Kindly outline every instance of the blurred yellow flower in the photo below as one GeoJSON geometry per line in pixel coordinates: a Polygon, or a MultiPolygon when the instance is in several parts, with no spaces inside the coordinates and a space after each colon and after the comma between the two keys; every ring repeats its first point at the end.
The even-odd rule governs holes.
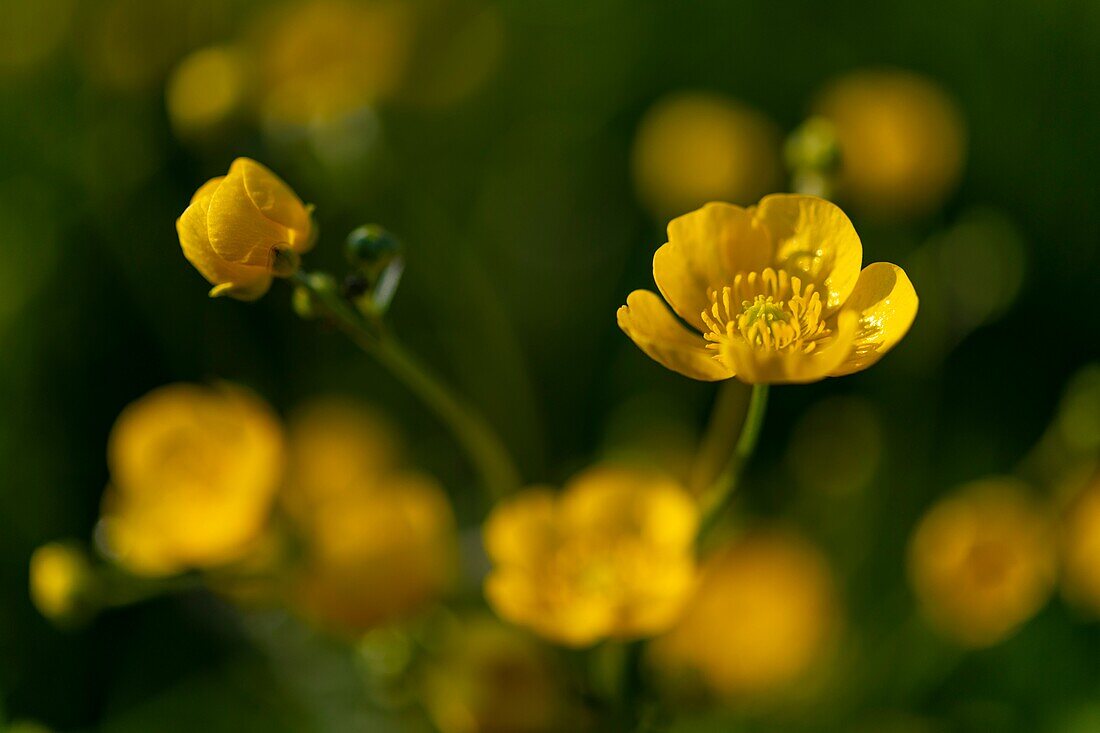
{"type": "Polygon", "coordinates": [[[562,686],[555,674],[554,661],[533,638],[490,617],[478,617],[458,621],[447,631],[436,659],[425,674],[425,702],[435,726],[443,733],[547,733],[575,729],[569,726],[569,711],[562,686]]]}
{"type": "Polygon", "coordinates": [[[654,254],[653,276],[662,295],[679,316],[702,335],[686,330],[655,293],[636,289],[617,313],[619,326],[646,354],[666,367],[692,378],[711,381],[734,377],[746,383],[803,383],[853,373],[871,366],[896,345],[907,332],[917,312],[917,295],[903,269],[888,263],[874,263],[861,270],[862,244],[850,221],[836,205],[812,196],[778,194],[765,197],[757,206],[747,208],[716,202],[672,220],[668,227],[668,242],[654,254]]]}
{"type": "Polygon", "coordinates": [[[673,630],[653,642],[653,661],[669,670],[689,670],[699,674],[708,687],[720,695],[733,697],[766,694],[793,682],[806,673],[826,652],[839,624],[839,605],[834,581],[825,557],[803,538],[786,530],[758,530],[743,536],[709,558],[702,569],[699,587],[673,630]]]}
{"type": "Polygon", "coordinates": [[[1072,602],[1095,615],[1100,615],[1100,475],[1093,466],[1085,484],[1070,504],[1063,519],[1061,529],[1062,583],[1065,594],[1072,602]]]}
{"type": "Polygon", "coordinates": [[[280,499],[289,516],[296,521],[308,522],[315,511],[329,500],[338,501],[399,467],[401,454],[400,442],[393,427],[368,408],[346,398],[322,397],[313,400],[297,408],[290,421],[290,460],[286,485],[280,499]]]}
{"type": "Polygon", "coordinates": [[[369,412],[349,404],[324,399],[302,410],[291,427],[292,460],[282,501],[303,544],[304,560],[292,584],[293,603],[304,615],[333,630],[354,634],[411,614],[443,595],[453,580],[457,550],[454,520],[446,494],[433,478],[400,468],[393,431],[369,412]]]}
{"type": "Polygon", "coordinates": [[[264,166],[247,158],[238,158],[233,162],[227,175],[211,179],[194,194],[190,204],[177,221],[177,230],[184,255],[213,286],[210,292],[211,297],[226,295],[242,300],[256,300],[269,289],[273,275],[286,276],[296,269],[298,256],[313,247],[311,211],[284,182],[264,166]]]}
{"type": "Polygon", "coordinates": [[[627,639],[659,634],[675,620],[694,582],[693,546],[698,518],[694,501],[677,483],[650,472],[614,466],[599,466],[573,477],[560,495],[546,488],[532,488],[500,503],[491,513],[484,530],[484,542],[493,567],[484,587],[489,602],[502,617],[565,645],[581,647],[605,638],[627,639]]]}
{"type": "Polygon", "coordinates": [[[941,204],[960,179],[965,156],[965,127],[952,100],[932,81],[916,74],[897,70],[864,70],[847,75],[829,84],[815,103],[815,113],[832,122],[841,154],[841,165],[837,183],[842,195],[858,208],[877,214],[905,216],[927,213],[941,204]]]}
{"type": "Polygon", "coordinates": [[[78,611],[82,596],[88,588],[92,572],[88,559],[82,551],[63,543],[53,542],[37,548],[32,555],[30,562],[30,595],[37,609],[48,619],[66,619],[78,611]]]}
{"type": "Polygon", "coordinates": [[[263,93],[262,107],[264,116],[276,122],[302,126],[343,116],[392,93],[402,80],[406,66],[411,34],[410,5],[392,0],[370,0],[366,2],[351,2],[347,0],[313,0],[277,10],[273,15],[263,18],[255,30],[261,58],[263,93]]]}
{"type": "Polygon", "coordinates": [[[1055,547],[1046,512],[1027,496],[1026,489],[1013,479],[993,478],[968,484],[951,496],[938,502],[920,521],[911,538],[909,548],[909,573],[915,592],[928,617],[939,628],[965,646],[980,647],[995,644],[1009,636],[1044,605],[1051,592],[1056,572],[1055,547]]]}
{"type": "Polygon", "coordinates": [[[760,112],[737,101],[718,94],[680,93],[660,100],[647,111],[638,129],[633,148],[633,168],[636,187],[641,198],[657,217],[666,218],[692,210],[710,201],[723,200],[747,204],[776,188],[781,181],[780,136],[777,126],[760,112]]]}
{"type": "Polygon", "coordinates": [[[281,425],[268,406],[252,393],[224,383],[215,387],[175,384],[159,388],[128,406],[117,420],[109,439],[108,458],[112,484],[104,498],[100,538],[115,560],[135,574],[155,576],[172,574],[189,569],[221,566],[243,558],[262,534],[284,470],[284,445],[281,425]]]}
{"type": "Polygon", "coordinates": [[[192,52],[173,71],[167,85],[166,101],[169,118],[177,134],[188,136],[204,133],[223,124],[240,113],[245,102],[250,83],[248,61],[242,50],[229,46],[212,46],[192,52]]]}

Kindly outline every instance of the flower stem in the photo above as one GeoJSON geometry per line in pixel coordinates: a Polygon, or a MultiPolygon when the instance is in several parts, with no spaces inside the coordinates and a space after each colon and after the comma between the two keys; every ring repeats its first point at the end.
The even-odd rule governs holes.
{"type": "Polygon", "coordinates": [[[699,532],[700,541],[712,531],[736,488],[742,472],[755,450],[762,428],[767,404],[768,384],[757,384],[753,386],[743,424],[737,440],[726,464],[710,487],[701,497],[700,504],[702,520],[699,532]]]}
{"type": "Polygon", "coordinates": [[[451,431],[478,472],[491,498],[498,498],[518,488],[520,477],[511,457],[499,438],[481,416],[452,393],[429,369],[392,337],[371,324],[333,289],[322,286],[322,280],[305,272],[293,275],[294,282],[309,291],[317,304],[321,306],[347,336],[362,350],[373,357],[411,390],[451,431]]]}

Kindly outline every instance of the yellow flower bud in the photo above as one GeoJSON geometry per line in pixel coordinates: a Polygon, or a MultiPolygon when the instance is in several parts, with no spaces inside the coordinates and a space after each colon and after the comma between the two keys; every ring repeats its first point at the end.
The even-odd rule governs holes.
{"type": "Polygon", "coordinates": [[[610,466],[592,468],[572,479],[560,496],[545,488],[532,488],[501,503],[493,511],[484,528],[484,543],[494,567],[485,584],[485,593],[492,607],[505,619],[565,645],[581,647],[606,638],[638,638],[660,633],[673,623],[694,583],[693,545],[699,516],[692,498],[675,482],[646,471],[610,466]]]}
{"type": "Polygon", "coordinates": [[[213,286],[210,292],[211,297],[226,295],[242,300],[255,300],[268,291],[273,276],[287,276],[297,270],[297,257],[313,245],[311,211],[284,182],[264,166],[247,158],[237,158],[226,176],[212,179],[198,189],[187,208],[177,221],[177,230],[184,255],[213,286]]]}
{"type": "Polygon", "coordinates": [[[179,384],[159,388],[128,406],[119,417],[110,436],[108,454],[112,485],[104,497],[100,537],[107,550],[117,562],[136,574],[155,576],[224,565],[243,558],[263,532],[283,472],[284,446],[281,425],[268,406],[249,391],[225,384],[214,387],[179,384]]]}
{"type": "Polygon", "coordinates": [[[672,632],[654,641],[653,658],[666,671],[692,670],[716,693],[730,697],[744,697],[772,692],[801,678],[824,655],[840,620],[836,587],[824,556],[805,540],[789,531],[761,530],[746,535],[712,556],[702,569],[700,585],[672,632]]]}
{"type": "Polygon", "coordinates": [[[30,593],[33,602],[43,616],[53,620],[70,618],[79,611],[82,597],[89,587],[92,573],[88,559],[84,553],[74,547],[62,543],[52,542],[35,549],[30,561],[30,593]]]}
{"type": "Polygon", "coordinates": [[[909,572],[913,587],[930,621],[965,647],[979,647],[993,645],[1008,637],[1044,605],[1051,594],[1056,572],[1055,548],[1046,512],[1027,496],[1025,488],[1012,479],[995,479],[974,482],[934,506],[921,520],[911,538],[909,548],[909,572]]]}

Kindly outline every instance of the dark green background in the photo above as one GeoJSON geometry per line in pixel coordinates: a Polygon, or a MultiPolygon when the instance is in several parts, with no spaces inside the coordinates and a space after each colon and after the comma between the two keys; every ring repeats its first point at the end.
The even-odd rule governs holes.
{"type": "MultiPolygon", "coordinates": [[[[310,394],[349,390],[387,407],[416,440],[414,454],[461,496],[469,487],[464,465],[443,430],[393,381],[339,338],[292,316],[283,284],[254,306],[206,299],[204,283],[180,256],[173,225],[194,189],[240,154],[264,160],[316,206],[323,238],[308,266],[338,265],[343,234],[357,224],[377,220],[401,235],[408,248],[408,271],[391,316],[396,331],[486,413],[511,441],[530,480],[560,480],[602,450],[610,414],[630,398],[658,394],[671,415],[701,425],[714,388],[667,372],[640,354],[615,326],[614,311],[631,289],[650,285],[650,257],[664,235],[634,199],[628,162],[632,135],[644,110],[666,92],[695,88],[729,93],[767,112],[788,130],[798,124],[821,83],[844,70],[886,63],[936,78],[959,101],[969,128],[969,163],[960,190],[941,214],[901,229],[857,221],[867,259],[906,262],[925,237],[976,205],[995,207],[1017,225],[1027,249],[1024,289],[1009,312],[932,358],[937,342],[919,315],[911,339],[872,371],[811,386],[776,388],[745,501],[753,513],[791,515],[830,549],[844,578],[850,626],[866,637],[851,659],[879,658],[885,669],[827,712],[789,715],[768,730],[850,729],[874,710],[905,711],[927,718],[935,730],[1091,731],[1100,729],[1100,629],[1077,620],[1057,599],[1014,639],[938,671],[934,641],[893,652],[879,637],[907,624],[911,603],[904,583],[903,546],[911,526],[931,500],[964,480],[1010,471],[1046,429],[1068,376],[1099,353],[1097,321],[1100,5],[1093,0],[905,0],[898,2],[519,0],[501,3],[507,42],[500,72],[480,92],[447,111],[425,111],[396,104],[381,108],[382,139],[367,165],[336,175],[322,172],[305,157],[269,148],[253,130],[206,147],[182,146],[168,128],[161,85],[136,94],[107,91],[87,81],[78,65],[82,21],[60,56],[31,74],[0,80],[0,289],[34,291],[0,323],[0,698],[10,717],[37,719],[59,730],[166,731],[373,730],[368,723],[323,725],[262,644],[247,640],[233,614],[205,596],[189,596],[107,613],[82,630],[60,633],[35,613],[25,594],[27,557],[37,544],[60,537],[90,537],[106,475],[103,446],[114,417],[127,402],[166,381],[226,378],[252,385],[283,411],[310,394]],[[780,464],[795,418],[819,398],[837,393],[865,396],[884,418],[885,462],[866,498],[846,503],[799,497],[780,464]]],[[[230,38],[256,4],[228,3],[185,46],[230,38]]],[[[84,2],[80,14],[97,13],[100,3],[84,2]]]]}

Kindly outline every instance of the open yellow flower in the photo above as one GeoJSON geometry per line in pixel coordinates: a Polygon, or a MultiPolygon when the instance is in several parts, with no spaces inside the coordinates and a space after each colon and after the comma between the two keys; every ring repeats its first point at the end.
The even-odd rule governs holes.
{"type": "Polygon", "coordinates": [[[747,208],[714,202],[673,220],[668,227],[668,241],[654,255],[653,267],[656,286],[678,316],[699,333],[686,329],[652,291],[634,290],[617,313],[619,326],[646,354],[666,367],[694,379],[713,381],[734,377],[746,383],[804,383],[860,371],[879,361],[906,334],[917,312],[917,295],[903,269],[888,263],[874,263],[861,270],[862,244],[847,216],[834,204],[813,196],[778,194],[765,197],[755,206],[747,208]]]}
{"type": "Polygon", "coordinates": [[[264,166],[248,158],[238,158],[233,162],[227,175],[211,179],[194,194],[190,204],[177,221],[177,230],[184,256],[214,286],[210,292],[211,297],[226,295],[241,300],[255,300],[268,291],[273,276],[287,276],[297,269],[298,255],[309,250],[313,245],[311,211],[285,183],[264,166]]]}
{"type": "Polygon", "coordinates": [[[909,568],[912,585],[928,617],[936,626],[965,646],[980,647],[995,644],[1009,636],[1043,606],[1051,594],[1056,574],[1056,550],[1049,519],[1043,508],[1028,497],[1024,487],[1012,479],[994,478],[972,483],[934,506],[921,520],[909,543],[909,568]]]}
{"type": "Polygon", "coordinates": [[[486,548],[494,567],[484,586],[489,602],[502,617],[562,644],[581,647],[605,638],[638,638],[662,632],[674,621],[694,582],[693,545],[698,517],[693,499],[676,483],[645,471],[608,466],[593,468],[573,478],[559,496],[547,488],[532,488],[497,505],[483,530],[486,548]]]}
{"type": "Polygon", "coordinates": [[[112,484],[104,498],[100,537],[114,559],[133,573],[153,576],[166,575],[190,569],[225,565],[244,557],[263,531],[281,478],[284,461],[282,427],[266,404],[246,390],[228,385],[209,387],[177,383],[157,389],[126,408],[116,422],[109,441],[108,458],[112,484]]]}

